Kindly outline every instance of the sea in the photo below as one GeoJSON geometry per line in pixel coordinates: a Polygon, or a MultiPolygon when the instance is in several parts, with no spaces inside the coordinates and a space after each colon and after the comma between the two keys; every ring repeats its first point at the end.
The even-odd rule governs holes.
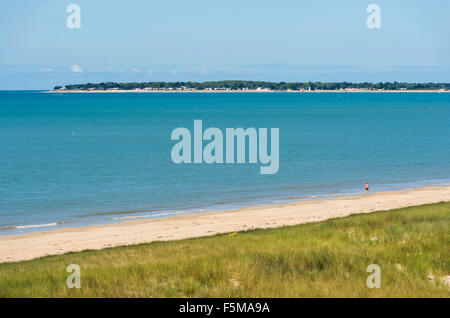
{"type": "Polygon", "coordinates": [[[231,209],[249,206],[364,194],[364,183],[369,182],[371,192],[408,189],[426,186],[450,185],[450,93],[283,93],[275,92],[233,93],[53,93],[42,91],[0,91],[0,236],[67,227],[97,225],[130,220],[170,217],[182,214],[231,209]],[[208,163],[175,164],[170,156],[176,141],[171,140],[172,131],[181,126],[193,132],[194,120],[202,120],[203,130],[213,126],[225,132],[227,128],[279,128],[279,171],[274,174],[260,174],[261,163],[208,163]]]}

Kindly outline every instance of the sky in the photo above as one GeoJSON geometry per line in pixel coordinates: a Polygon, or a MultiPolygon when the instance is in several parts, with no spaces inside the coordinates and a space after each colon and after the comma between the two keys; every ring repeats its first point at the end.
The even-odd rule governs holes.
{"type": "Polygon", "coordinates": [[[17,0],[0,2],[0,89],[49,89],[57,85],[80,83],[113,81],[124,82],[158,81],[255,80],[278,81],[337,81],[368,82],[391,81],[424,82],[450,82],[450,1],[446,0],[307,0],[229,0],[225,1],[199,0],[172,0],[168,1],[142,0],[117,1],[101,0],[17,0]],[[370,4],[376,4],[380,7],[381,28],[368,28],[366,21],[371,14],[365,11],[370,4]],[[80,8],[80,28],[69,28],[67,6],[77,4],[80,8]]]}

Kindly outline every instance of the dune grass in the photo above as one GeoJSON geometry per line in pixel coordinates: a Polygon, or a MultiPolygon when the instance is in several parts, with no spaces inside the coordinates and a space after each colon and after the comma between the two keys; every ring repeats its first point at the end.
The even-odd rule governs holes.
{"type": "Polygon", "coordinates": [[[45,257],[29,261],[0,264],[0,297],[450,297],[449,289],[444,280],[450,273],[449,250],[450,244],[450,203],[440,203],[329,220],[321,222],[274,229],[256,230],[178,241],[153,243],[45,257]],[[65,285],[68,274],[65,270],[69,264],[78,264],[81,269],[81,289],[70,289],[65,285]],[[371,264],[378,264],[381,268],[381,288],[369,289],[366,285],[367,276],[366,267],[371,264]]]}

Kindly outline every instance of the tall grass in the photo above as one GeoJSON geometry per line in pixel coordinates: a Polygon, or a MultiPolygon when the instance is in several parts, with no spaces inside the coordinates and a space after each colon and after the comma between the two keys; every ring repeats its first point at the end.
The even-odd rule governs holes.
{"type": "Polygon", "coordinates": [[[275,229],[257,230],[178,241],[154,243],[53,256],[22,262],[0,264],[0,297],[450,297],[449,288],[441,278],[450,275],[449,248],[450,244],[450,202],[428,205],[362,215],[357,215],[315,223],[275,229]],[[66,285],[67,274],[66,267],[70,264],[78,264],[81,269],[81,289],[69,289],[66,285]],[[381,288],[370,289],[366,285],[368,274],[365,269],[371,264],[378,264],[381,268],[381,288]]]}

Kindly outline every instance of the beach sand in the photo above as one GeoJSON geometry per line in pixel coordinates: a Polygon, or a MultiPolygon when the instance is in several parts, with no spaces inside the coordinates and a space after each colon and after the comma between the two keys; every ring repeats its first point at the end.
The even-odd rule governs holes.
{"type": "Polygon", "coordinates": [[[321,221],[332,218],[343,217],[353,214],[372,212],[433,203],[450,201],[450,187],[430,187],[417,189],[377,193],[345,197],[340,197],[321,200],[306,201],[256,207],[248,207],[235,210],[179,215],[175,217],[124,222],[97,226],[68,228],[37,232],[20,235],[0,236],[0,263],[27,260],[48,255],[53,255],[90,249],[94,250],[112,247],[138,244],[159,241],[176,240],[253,229],[272,228],[321,221]]]}

